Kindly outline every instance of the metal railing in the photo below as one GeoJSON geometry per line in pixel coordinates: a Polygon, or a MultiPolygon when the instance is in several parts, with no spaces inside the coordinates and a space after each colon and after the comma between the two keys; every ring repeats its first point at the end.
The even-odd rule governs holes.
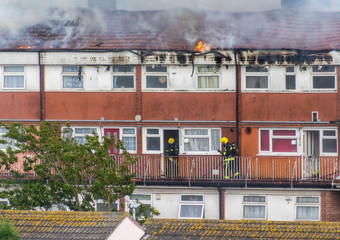
{"type": "MultiPolygon", "coordinates": [[[[227,178],[231,180],[256,181],[256,180],[269,181],[318,181],[333,182],[336,177],[340,175],[340,171],[339,159],[334,157],[307,158],[303,157],[279,157],[273,156],[241,157],[237,157],[227,163],[221,156],[189,156],[182,155],[172,159],[162,155],[140,155],[138,161],[129,167],[131,173],[135,173],[135,180],[152,180],[154,181],[168,179],[175,179],[188,181],[205,180],[222,180],[227,178]],[[236,176],[235,177],[235,173],[240,173],[236,176]]],[[[0,179],[11,176],[10,172],[2,168],[0,171],[0,179]]],[[[19,162],[13,165],[13,169],[18,170],[23,169],[19,162]]],[[[118,164],[125,160],[121,157],[116,157],[118,164]]],[[[35,176],[34,172],[29,172],[29,176],[35,176]]]]}

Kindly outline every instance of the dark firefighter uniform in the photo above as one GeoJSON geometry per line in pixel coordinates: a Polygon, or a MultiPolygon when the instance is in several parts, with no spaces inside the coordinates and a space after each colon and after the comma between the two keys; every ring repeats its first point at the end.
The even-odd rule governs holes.
{"type": "Polygon", "coordinates": [[[166,153],[168,157],[166,161],[166,170],[165,168],[166,173],[166,177],[172,178],[177,177],[178,173],[178,158],[179,150],[178,146],[175,142],[174,138],[169,138],[168,141],[169,144],[165,152],[166,153]]]}
{"type": "Polygon", "coordinates": [[[222,146],[222,151],[218,151],[223,155],[224,173],[224,178],[226,179],[230,179],[230,177],[237,177],[239,176],[238,165],[237,161],[235,157],[238,155],[238,151],[236,143],[230,144],[227,138],[226,137],[222,137],[224,138],[221,138],[222,146]]]}

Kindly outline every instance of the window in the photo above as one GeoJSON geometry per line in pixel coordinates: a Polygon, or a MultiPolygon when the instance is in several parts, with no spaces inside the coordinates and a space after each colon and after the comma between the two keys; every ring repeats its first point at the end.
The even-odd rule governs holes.
{"type": "MultiPolygon", "coordinates": [[[[109,211],[108,204],[103,201],[102,199],[98,199],[95,203],[95,210],[101,212],[107,212],[109,211]]],[[[111,203],[111,212],[112,210],[115,211],[119,211],[119,198],[115,203],[111,203]]]]}
{"type": "Polygon", "coordinates": [[[167,67],[165,66],[157,66],[153,65],[151,66],[146,66],[146,88],[166,88],[168,87],[167,80],[167,67]]]}
{"type": "Polygon", "coordinates": [[[12,139],[8,138],[4,136],[8,131],[5,127],[0,127],[0,140],[6,141],[8,143],[0,143],[0,150],[6,151],[7,147],[15,148],[15,145],[16,141],[12,139]]]}
{"type": "Polygon", "coordinates": [[[203,195],[181,195],[181,201],[179,211],[179,218],[192,219],[202,219],[204,214],[204,202],[203,195]]]}
{"type": "Polygon", "coordinates": [[[184,129],[184,151],[187,152],[206,152],[215,151],[220,148],[220,129],[184,129]]]}
{"type": "Polygon", "coordinates": [[[125,88],[134,88],[135,82],[134,77],[135,75],[134,70],[134,66],[120,65],[122,66],[114,66],[113,69],[113,87],[114,89],[125,88]]]}
{"type": "Polygon", "coordinates": [[[197,72],[198,78],[198,88],[202,89],[207,88],[209,89],[214,88],[219,88],[219,69],[214,65],[209,65],[205,66],[198,66],[197,68],[198,74],[197,72]]]}
{"type": "Polygon", "coordinates": [[[260,152],[265,153],[275,152],[276,153],[297,153],[297,130],[291,129],[293,130],[287,129],[261,129],[260,132],[260,152]]]}
{"type": "Polygon", "coordinates": [[[322,130],[322,152],[325,153],[337,153],[337,131],[335,130],[322,130]]]}
{"type": "Polygon", "coordinates": [[[83,80],[82,71],[83,71],[81,66],[63,66],[63,88],[71,88],[69,89],[76,88],[82,88],[84,87],[83,80]]]}
{"type": "Polygon", "coordinates": [[[90,135],[94,133],[93,132],[97,133],[97,128],[83,127],[76,127],[74,128],[64,128],[63,131],[63,137],[66,138],[71,137],[73,136],[75,140],[76,141],[80,144],[84,144],[87,142],[86,135],[90,135]]]}
{"type": "Polygon", "coordinates": [[[161,149],[161,143],[160,130],[158,129],[147,129],[146,132],[146,150],[149,151],[160,151],[161,149]]]}
{"type": "Polygon", "coordinates": [[[268,89],[268,69],[267,67],[253,66],[247,66],[246,69],[246,89],[268,89]]]}
{"type": "Polygon", "coordinates": [[[4,71],[3,88],[6,89],[24,89],[25,87],[24,68],[24,66],[4,66],[4,71]]]}
{"type": "Polygon", "coordinates": [[[265,219],[266,217],[266,197],[264,196],[243,196],[243,218],[246,219],[265,219]]]}
{"type": "MultiPolygon", "coordinates": [[[[149,216],[150,214],[150,210],[152,206],[152,202],[151,195],[149,194],[131,194],[129,198],[130,205],[134,203],[140,203],[145,205],[146,207],[146,212],[149,216]]],[[[136,208],[136,213],[138,216],[138,214],[140,210],[140,206],[136,208]]]]}
{"type": "Polygon", "coordinates": [[[336,74],[335,70],[335,66],[313,66],[312,68],[312,72],[313,78],[312,76],[313,81],[312,83],[313,85],[313,89],[335,89],[336,87],[336,83],[335,78],[336,74]]]}
{"type": "Polygon", "coordinates": [[[123,144],[127,151],[136,151],[136,129],[134,128],[123,128],[122,131],[122,135],[121,133],[123,144]]]}
{"type": "Polygon", "coordinates": [[[296,88],[296,81],[295,70],[294,66],[287,66],[286,69],[286,74],[285,78],[286,82],[286,90],[295,90],[296,88]]]}
{"type": "Polygon", "coordinates": [[[320,212],[320,198],[318,197],[297,197],[296,202],[296,219],[299,220],[319,220],[320,212]]]}

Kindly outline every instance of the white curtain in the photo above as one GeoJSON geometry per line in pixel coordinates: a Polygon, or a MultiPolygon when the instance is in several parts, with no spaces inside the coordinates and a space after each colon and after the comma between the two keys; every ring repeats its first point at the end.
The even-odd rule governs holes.
{"type": "Polygon", "coordinates": [[[246,88],[268,88],[268,77],[266,76],[247,76],[246,79],[246,88]]]}
{"type": "Polygon", "coordinates": [[[76,76],[64,76],[63,79],[63,88],[83,88],[83,77],[81,76],[82,77],[76,76]]]}
{"type": "Polygon", "coordinates": [[[24,88],[24,76],[4,76],[4,88],[24,88]]]}
{"type": "Polygon", "coordinates": [[[297,209],[297,219],[312,220],[318,220],[319,218],[319,207],[315,206],[316,207],[308,206],[298,206],[297,209]]]}
{"type": "Polygon", "coordinates": [[[136,138],[134,137],[122,137],[122,140],[124,145],[127,151],[128,150],[136,150],[136,138]]]}
{"type": "Polygon", "coordinates": [[[198,88],[219,88],[219,77],[217,76],[199,76],[198,79],[198,88]]]}
{"type": "Polygon", "coordinates": [[[209,151],[209,139],[208,137],[206,138],[186,138],[188,139],[188,143],[187,141],[184,146],[186,152],[187,151],[209,151]]]}
{"type": "Polygon", "coordinates": [[[255,205],[244,205],[243,208],[243,216],[244,218],[259,219],[264,219],[265,217],[265,206],[255,205]]]}

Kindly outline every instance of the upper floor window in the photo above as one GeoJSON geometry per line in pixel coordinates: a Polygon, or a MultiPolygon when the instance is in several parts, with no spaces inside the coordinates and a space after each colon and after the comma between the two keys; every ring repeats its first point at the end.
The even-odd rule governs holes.
{"type": "Polygon", "coordinates": [[[83,70],[81,66],[63,66],[63,88],[68,88],[72,89],[77,88],[84,88],[84,83],[82,74],[83,72],[83,70]]]}
{"type": "Polygon", "coordinates": [[[24,68],[24,66],[4,66],[4,70],[3,87],[5,89],[24,89],[25,87],[24,68]]]}
{"type": "Polygon", "coordinates": [[[296,82],[295,67],[293,66],[288,66],[286,67],[285,84],[286,82],[285,86],[286,90],[295,90],[296,88],[296,82]]]}
{"type": "Polygon", "coordinates": [[[168,86],[168,70],[166,66],[154,65],[150,66],[146,66],[146,88],[167,88],[168,86]]]}
{"type": "Polygon", "coordinates": [[[261,129],[260,132],[260,151],[263,153],[267,152],[268,153],[278,153],[282,152],[287,153],[297,153],[297,130],[291,129],[261,129]]]}
{"type": "Polygon", "coordinates": [[[312,69],[312,75],[313,83],[312,81],[313,89],[335,89],[336,87],[336,80],[335,82],[336,77],[335,66],[313,66],[312,69]]]}
{"type": "Polygon", "coordinates": [[[246,69],[246,89],[267,89],[269,88],[268,83],[268,69],[267,67],[255,66],[247,66],[246,69]]]}
{"type": "Polygon", "coordinates": [[[220,129],[199,129],[193,128],[195,129],[184,129],[184,135],[183,133],[184,143],[184,151],[187,152],[206,152],[215,151],[220,148],[220,129]]]}
{"type": "Polygon", "coordinates": [[[220,85],[219,80],[219,69],[215,67],[217,66],[211,65],[208,65],[204,66],[199,66],[197,67],[198,87],[200,89],[204,89],[209,88],[207,89],[215,88],[219,88],[220,85]]]}
{"type": "Polygon", "coordinates": [[[113,67],[113,88],[116,89],[126,88],[130,88],[130,89],[135,87],[135,70],[134,66],[122,65],[117,65],[113,67]]]}

